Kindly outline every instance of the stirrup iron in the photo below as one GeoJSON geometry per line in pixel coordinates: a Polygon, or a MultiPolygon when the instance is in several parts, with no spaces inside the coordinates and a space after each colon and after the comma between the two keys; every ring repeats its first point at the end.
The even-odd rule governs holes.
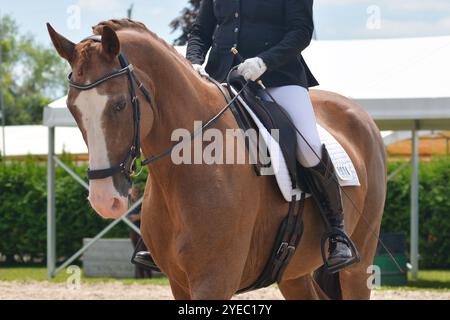
{"type": "Polygon", "coordinates": [[[322,256],[324,263],[323,267],[326,272],[332,274],[336,273],[349,266],[360,262],[360,254],[357,249],[353,241],[341,230],[336,228],[332,228],[331,230],[324,234],[322,238],[321,245],[322,256]],[[340,237],[344,240],[336,240],[341,242],[345,241],[349,247],[352,253],[352,257],[341,263],[334,265],[330,266],[328,262],[326,246],[329,240],[334,237],[340,237]]]}

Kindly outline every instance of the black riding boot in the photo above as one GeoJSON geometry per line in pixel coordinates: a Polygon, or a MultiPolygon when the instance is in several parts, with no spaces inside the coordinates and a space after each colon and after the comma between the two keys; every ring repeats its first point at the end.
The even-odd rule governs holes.
{"type": "Polygon", "coordinates": [[[323,217],[326,221],[332,234],[329,238],[329,247],[328,266],[335,266],[343,264],[352,258],[352,251],[345,237],[344,224],[344,215],[340,188],[334,168],[325,145],[322,146],[322,159],[321,163],[314,167],[310,168],[306,168],[306,181],[315,201],[318,203],[323,217]]]}

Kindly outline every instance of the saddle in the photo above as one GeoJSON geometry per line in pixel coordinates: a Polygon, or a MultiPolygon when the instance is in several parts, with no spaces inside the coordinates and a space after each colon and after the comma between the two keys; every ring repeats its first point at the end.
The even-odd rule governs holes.
{"type": "MultiPolygon", "coordinates": [[[[275,102],[263,100],[259,95],[260,87],[254,82],[246,82],[244,78],[237,73],[237,71],[233,71],[230,75],[226,88],[230,96],[234,96],[231,86],[237,91],[243,90],[241,97],[269,132],[272,130],[278,130],[278,138],[276,141],[279,145],[285,160],[286,164],[292,184],[293,189],[300,185],[304,191],[307,185],[302,181],[301,166],[299,166],[296,155],[297,141],[296,139],[297,135],[285,114],[275,102]]],[[[232,110],[242,130],[253,129],[257,131],[259,130],[255,123],[249,115],[245,107],[237,99],[235,103],[235,110],[232,110]]],[[[256,164],[255,169],[258,175],[261,175],[261,164],[256,164]]]]}

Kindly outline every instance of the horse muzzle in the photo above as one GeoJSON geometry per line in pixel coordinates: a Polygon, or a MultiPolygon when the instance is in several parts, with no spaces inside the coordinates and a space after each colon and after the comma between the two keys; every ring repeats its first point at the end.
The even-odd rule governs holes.
{"type": "Polygon", "coordinates": [[[103,180],[95,181],[91,181],[88,199],[93,209],[102,217],[106,219],[117,219],[123,216],[127,212],[129,205],[128,198],[121,195],[116,191],[113,185],[111,178],[103,180]]]}

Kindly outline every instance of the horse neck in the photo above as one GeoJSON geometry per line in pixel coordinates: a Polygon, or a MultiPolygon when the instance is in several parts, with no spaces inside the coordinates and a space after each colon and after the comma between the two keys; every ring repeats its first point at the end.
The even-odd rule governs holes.
{"type": "MultiPolygon", "coordinates": [[[[143,137],[141,145],[145,155],[157,154],[168,149],[176,143],[170,140],[173,130],[183,128],[192,133],[195,121],[201,121],[205,122],[215,115],[225,102],[218,103],[222,98],[220,93],[215,86],[206,80],[198,76],[189,64],[175,52],[166,47],[159,41],[152,37],[146,41],[138,41],[140,50],[132,50],[137,45],[130,42],[129,55],[135,61],[140,61],[134,64],[150,78],[153,91],[156,112],[151,132],[147,137],[143,137]]],[[[170,155],[153,166],[158,167],[160,162],[164,168],[171,164],[170,155]]]]}

